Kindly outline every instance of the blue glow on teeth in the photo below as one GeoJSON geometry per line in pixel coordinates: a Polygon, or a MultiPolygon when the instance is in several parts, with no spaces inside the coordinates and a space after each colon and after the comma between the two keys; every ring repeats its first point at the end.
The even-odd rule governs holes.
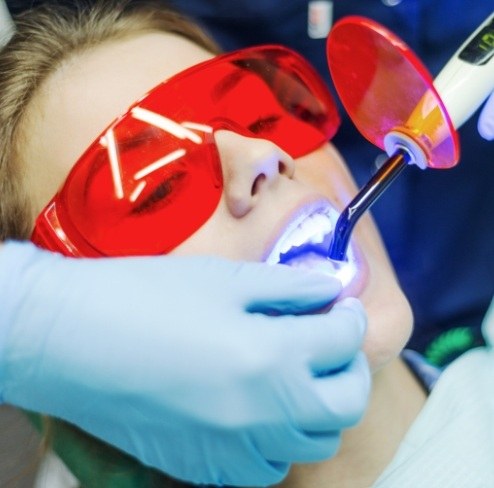
{"type": "Polygon", "coordinates": [[[324,235],[322,240],[318,242],[310,242],[305,241],[299,246],[293,246],[286,252],[280,254],[279,262],[283,264],[290,260],[302,255],[311,253],[316,254],[322,257],[327,257],[329,247],[331,239],[331,234],[324,235]]]}
{"type": "Polygon", "coordinates": [[[327,254],[327,250],[329,246],[329,236],[333,226],[332,222],[329,216],[329,211],[320,211],[307,216],[302,219],[297,223],[293,223],[287,230],[268,257],[267,262],[273,264],[290,258],[295,254],[311,250],[323,254],[327,254]]]}
{"type": "Polygon", "coordinates": [[[324,273],[339,279],[343,287],[349,284],[357,274],[357,267],[351,247],[348,251],[348,260],[341,263],[335,263],[327,257],[333,229],[333,222],[337,220],[338,214],[334,209],[324,209],[301,218],[289,225],[266,260],[270,264],[280,263],[294,267],[309,269],[324,273]]]}

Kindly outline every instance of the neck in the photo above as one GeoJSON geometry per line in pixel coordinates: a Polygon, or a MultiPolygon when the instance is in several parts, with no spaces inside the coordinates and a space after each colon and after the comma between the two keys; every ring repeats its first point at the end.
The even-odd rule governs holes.
{"type": "Polygon", "coordinates": [[[280,486],[287,488],[319,488],[336,486],[340,488],[370,487],[393,457],[405,434],[424,404],[426,396],[422,389],[408,369],[400,359],[396,359],[374,375],[372,392],[369,407],[365,417],[358,426],[345,432],[342,437],[340,452],[333,459],[320,463],[293,466],[287,478],[280,486]]]}

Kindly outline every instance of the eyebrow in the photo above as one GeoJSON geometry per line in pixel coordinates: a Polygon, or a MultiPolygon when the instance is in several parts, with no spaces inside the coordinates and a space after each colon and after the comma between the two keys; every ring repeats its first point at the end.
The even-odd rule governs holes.
{"type": "Polygon", "coordinates": [[[237,67],[234,71],[221,79],[215,86],[212,91],[212,95],[211,97],[214,102],[218,101],[228,93],[232,91],[240,82],[244,78],[251,72],[237,67]]]}

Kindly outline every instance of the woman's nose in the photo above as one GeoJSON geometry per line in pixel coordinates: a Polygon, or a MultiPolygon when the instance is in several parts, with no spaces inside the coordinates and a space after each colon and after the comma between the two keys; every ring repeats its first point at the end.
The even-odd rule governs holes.
{"type": "Polygon", "coordinates": [[[228,130],[217,130],[214,135],[222,165],[224,185],[223,193],[229,210],[236,218],[242,217],[250,211],[262,194],[282,176],[292,178],[295,170],[294,161],[290,156],[271,141],[243,136],[228,130]]]}

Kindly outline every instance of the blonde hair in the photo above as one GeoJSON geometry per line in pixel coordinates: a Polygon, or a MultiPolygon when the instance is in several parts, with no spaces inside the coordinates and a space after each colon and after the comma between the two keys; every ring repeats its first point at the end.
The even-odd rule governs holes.
{"type": "Polygon", "coordinates": [[[157,31],[172,33],[182,36],[213,52],[219,52],[218,46],[196,25],[182,15],[163,6],[163,2],[150,0],[102,0],[85,3],[78,0],[71,7],[48,3],[27,11],[16,18],[16,32],[0,53],[0,241],[9,238],[27,238],[30,234],[33,217],[29,197],[24,187],[24,170],[22,162],[22,124],[30,101],[44,80],[65,61],[76,54],[107,41],[127,38],[144,32],[157,31]]]}

